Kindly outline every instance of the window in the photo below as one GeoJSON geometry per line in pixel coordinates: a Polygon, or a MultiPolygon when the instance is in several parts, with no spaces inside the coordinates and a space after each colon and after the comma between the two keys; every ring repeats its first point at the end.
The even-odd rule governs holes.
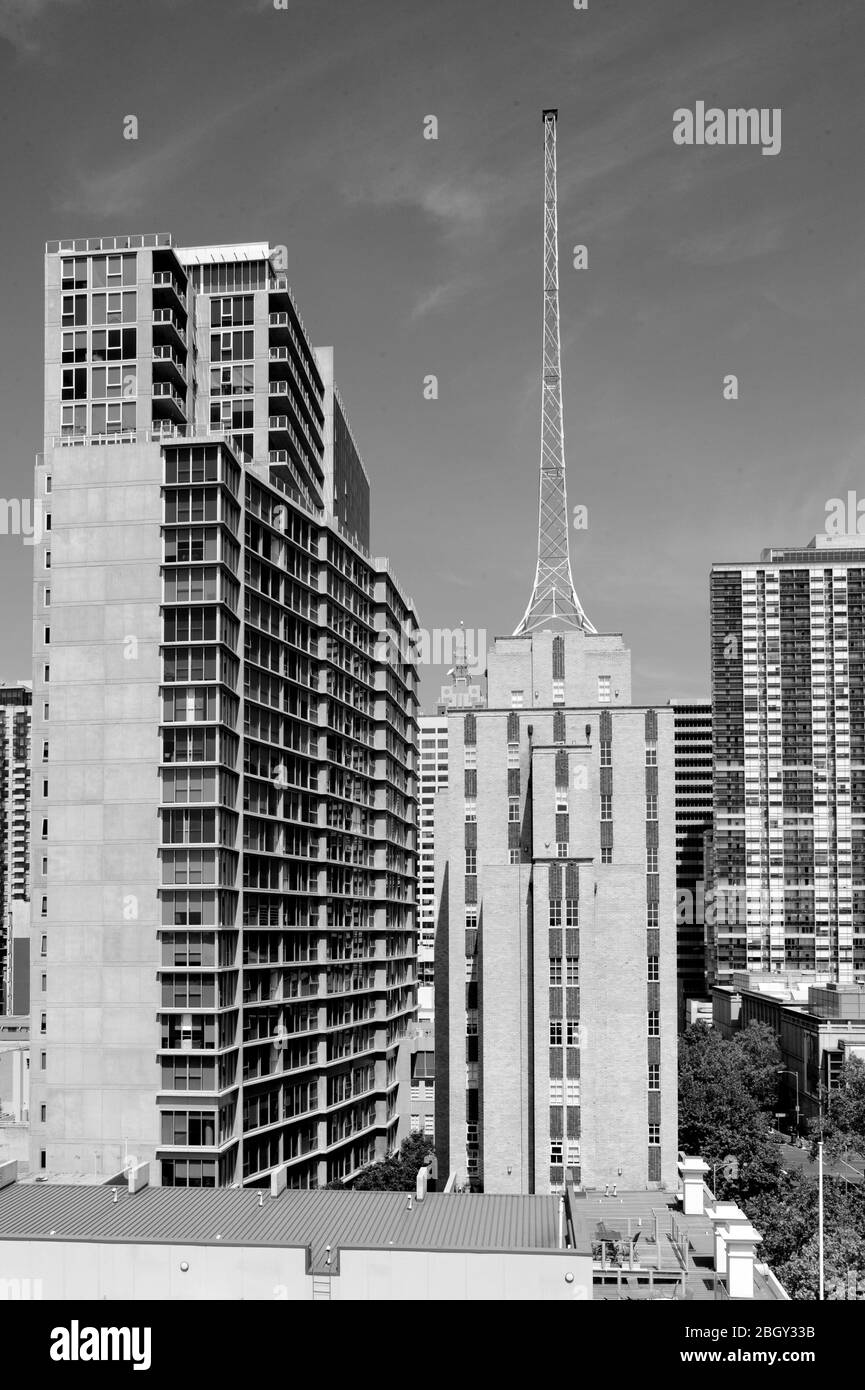
{"type": "Polygon", "coordinates": [[[46,549],[45,554],[45,559],[44,561],[46,570],[51,568],[51,551],[46,549]]]}
{"type": "Polygon", "coordinates": [[[659,1016],[659,1012],[655,1010],[648,1011],[648,1036],[652,1037],[656,1037],[660,1036],[659,1016]]]}
{"type": "Polygon", "coordinates": [[[465,920],[465,930],[477,930],[478,922],[478,914],[476,909],[467,909],[465,920]]]}
{"type": "Polygon", "coordinates": [[[47,973],[43,972],[41,974],[41,983],[40,988],[43,993],[47,991],[47,973]]]}
{"type": "Polygon", "coordinates": [[[479,1013],[478,1009],[468,1009],[466,1013],[466,1036],[478,1036],[478,1027],[479,1013]]]}
{"type": "Polygon", "coordinates": [[[566,1025],[566,1039],[568,1047],[580,1047],[580,1029],[579,1022],[574,1019],[568,1019],[566,1025]]]}
{"type": "Polygon", "coordinates": [[[647,959],[647,978],[648,982],[655,982],[659,981],[659,959],[657,955],[650,955],[647,959]]]}
{"type": "Polygon", "coordinates": [[[647,873],[654,874],[658,872],[658,847],[647,847],[647,873]]]}
{"type": "Polygon", "coordinates": [[[467,798],[465,801],[465,818],[466,822],[477,822],[477,804],[476,800],[467,798]]]}
{"type": "Polygon", "coordinates": [[[48,761],[49,753],[49,742],[44,739],[42,749],[42,762],[48,761]]]}
{"type": "Polygon", "coordinates": [[[556,810],[556,814],[569,814],[569,804],[566,790],[557,789],[556,794],[556,801],[555,806],[556,810]]]}
{"type": "Polygon", "coordinates": [[[520,818],[520,804],[518,798],[510,798],[508,804],[508,823],[518,823],[520,818]]]}
{"type": "Polygon", "coordinates": [[[49,711],[50,707],[48,702],[44,702],[43,707],[43,720],[47,721],[49,718],[49,711]]]}
{"type": "Polygon", "coordinates": [[[40,1051],[40,1069],[44,1071],[47,1069],[47,1051],[40,1051]]]}
{"type": "Polygon", "coordinates": [[[51,602],[51,588],[46,586],[44,590],[44,606],[50,606],[51,602]]]}
{"type": "Polygon", "coordinates": [[[580,1077],[568,1077],[567,1084],[567,1103],[570,1105],[581,1105],[580,1077]]]}
{"type": "Polygon", "coordinates": [[[560,1166],[563,1164],[563,1140],[552,1140],[550,1143],[550,1164],[560,1166]]]}
{"type": "Polygon", "coordinates": [[[601,846],[601,855],[600,860],[601,864],[612,864],[612,846],[601,846]]]}
{"type": "Polygon", "coordinates": [[[419,1133],[421,1127],[420,1114],[411,1114],[410,1121],[410,1127],[411,1133],[419,1133]]]}
{"type": "Polygon", "coordinates": [[[609,703],[611,700],[611,676],[607,675],[600,675],[597,679],[598,703],[609,703]]]}
{"type": "Polygon", "coordinates": [[[564,679],[553,678],[553,691],[552,696],[554,705],[563,705],[565,701],[564,679]]]}
{"type": "Polygon", "coordinates": [[[44,1124],[47,1119],[47,1105],[43,1102],[40,1106],[40,1122],[44,1124]]]}
{"type": "Polygon", "coordinates": [[[648,794],[646,798],[646,820],[658,820],[658,799],[656,794],[648,794]]]}
{"type": "Polygon", "coordinates": [[[520,863],[520,852],[518,848],[511,848],[509,851],[509,863],[512,865],[520,863]]]}
{"type": "Polygon", "coordinates": [[[40,953],[41,957],[47,957],[47,934],[42,934],[40,944],[40,953]]]}
{"type": "Polygon", "coordinates": [[[520,764],[519,753],[519,743],[508,743],[507,750],[507,768],[518,768],[520,764]]]}
{"type": "Polygon", "coordinates": [[[647,929],[656,929],[659,925],[659,904],[656,902],[647,903],[647,929]]]}
{"type": "Polygon", "coordinates": [[[50,683],[50,666],[46,664],[43,669],[43,678],[45,683],[50,683]]]}
{"type": "Polygon", "coordinates": [[[569,986],[577,986],[579,983],[579,959],[576,957],[566,957],[566,984],[569,986]]]}
{"type": "Polygon", "coordinates": [[[602,794],[600,798],[600,820],[605,821],[612,820],[612,795],[602,794]]]}
{"type": "Polygon", "coordinates": [[[551,987],[558,987],[562,985],[562,962],[560,958],[557,959],[551,959],[549,963],[549,982],[551,987]]]}
{"type": "Polygon", "coordinates": [[[563,1104],[564,1094],[563,1082],[561,1078],[550,1078],[549,1084],[550,1094],[550,1105],[559,1105],[563,1104]]]}
{"type": "Polygon", "coordinates": [[[477,750],[476,746],[467,746],[464,750],[464,767],[469,770],[477,768],[477,750]]]}
{"type": "Polygon", "coordinates": [[[565,926],[571,928],[575,928],[579,926],[579,900],[576,898],[569,898],[565,900],[565,926]]]}
{"type": "Polygon", "coordinates": [[[600,745],[600,767],[609,767],[612,765],[611,742],[602,742],[600,745]]]}
{"type": "Polygon", "coordinates": [[[524,690],[521,689],[517,690],[510,690],[512,708],[522,708],[524,705],[524,690]]]}
{"type": "Polygon", "coordinates": [[[432,1137],[434,1133],[434,1115],[427,1114],[424,1118],[424,1122],[423,1131],[426,1136],[432,1137]]]}
{"type": "Polygon", "coordinates": [[[44,1035],[47,1031],[47,1015],[44,1011],[40,1015],[40,1034],[44,1035]]]}
{"type": "Polygon", "coordinates": [[[561,900],[551,900],[549,904],[549,923],[550,927],[562,927],[562,904],[561,900]]]}
{"type": "Polygon", "coordinates": [[[562,1046],[562,1020],[550,1020],[550,1046],[562,1046]]]}
{"type": "Polygon", "coordinates": [[[40,1149],[40,1169],[46,1169],[47,1163],[47,1151],[44,1149],[40,1149]]]}
{"type": "Polygon", "coordinates": [[[466,875],[473,875],[477,873],[477,852],[475,848],[467,848],[465,852],[466,865],[465,869],[466,875]]]}
{"type": "Polygon", "coordinates": [[[654,742],[646,745],[646,766],[657,766],[657,744],[654,742]]]}
{"type": "Polygon", "coordinates": [[[48,861],[47,856],[42,856],[42,872],[43,876],[47,875],[48,869],[48,861]]]}
{"type": "Polygon", "coordinates": [[[43,817],[42,824],[41,837],[43,840],[48,838],[48,819],[43,817]]]}
{"type": "Polygon", "coordinates": [[[560,858],[567,858],[569,850],[568,842],[557,842],[557,856],[560,858]]]}
{"type": "Polygon", "coordinates": [[[655,1146],[660,1144],[660,1123],[650,1123],[648,1127],[648,1139],[649,1145],[655,1146]]]}
{"type": "Polygon", "coordinates": [[[653,1091],[660,1091],[660,1064],[656,1063],[651,1063],[648,1068],[648,1090],[653,1091]]]}

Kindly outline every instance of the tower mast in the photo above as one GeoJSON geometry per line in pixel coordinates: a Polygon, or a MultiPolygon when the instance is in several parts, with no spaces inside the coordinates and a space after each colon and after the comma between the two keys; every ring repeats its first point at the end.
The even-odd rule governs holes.
{"type": "Polygon", "coordinates": [[[553,623],[595,634],[596,630],[587,617],[576,593],[570,567],[568,514],[566,492],[561,382],[561,353],[559,316],[556,148],[557,109],[545,109],[543,114],[545,162],[542,416],[537,567],[531,599],[514,636],[542,630],[553,623]]]}

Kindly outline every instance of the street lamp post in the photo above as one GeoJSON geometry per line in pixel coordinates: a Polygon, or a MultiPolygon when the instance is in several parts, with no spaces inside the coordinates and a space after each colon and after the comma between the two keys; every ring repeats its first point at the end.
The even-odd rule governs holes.
{"type": "Polygon", "coordinates": [[[793,1076],[796,1084],[795,1095],[795,1115],[796,1135],[798,1140],[800,1128],[799,1078],[797,1072],[790,1069],[781,1067],[776,1069],[777,1074],[788,1074],[793,1076]]]}

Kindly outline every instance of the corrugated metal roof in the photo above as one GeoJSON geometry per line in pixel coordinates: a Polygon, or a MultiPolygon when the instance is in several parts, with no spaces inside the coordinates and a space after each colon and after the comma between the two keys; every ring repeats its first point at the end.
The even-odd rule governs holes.
{"type": "Polygon", "coordinates": [[[260,1207],[258,1189],[146,1188],[132,1195],[125,1188],[13,1183],[0,1191],[0,1240],[27,1239],[178,1244],[220,1244],[311,1247],[313,1267],[323,1264],[326,1245],[337,1248],[499,1251],[541,1251],[558,1249],[559,1200],[555,1197],[466,1194],[431,1194],[408,1209],[408,1193],[381,1192],[287,1191],[274,1199],[266,1191],[260,1207]]]}

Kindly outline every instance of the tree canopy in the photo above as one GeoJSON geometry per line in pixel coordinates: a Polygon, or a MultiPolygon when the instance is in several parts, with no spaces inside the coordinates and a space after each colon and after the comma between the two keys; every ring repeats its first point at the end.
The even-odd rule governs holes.
{"type": "Polygon", "coordinates": [[[328,1188],[349,1188],[355,1191],[415,1191],[419,1171],[434,1154],[434,1143],[430,1138],[421,1134],[411,1134],[403,1140],[399,1152],[368,1166],[346,1183],[335,1181],[328,1184],[328,1188]]]}

